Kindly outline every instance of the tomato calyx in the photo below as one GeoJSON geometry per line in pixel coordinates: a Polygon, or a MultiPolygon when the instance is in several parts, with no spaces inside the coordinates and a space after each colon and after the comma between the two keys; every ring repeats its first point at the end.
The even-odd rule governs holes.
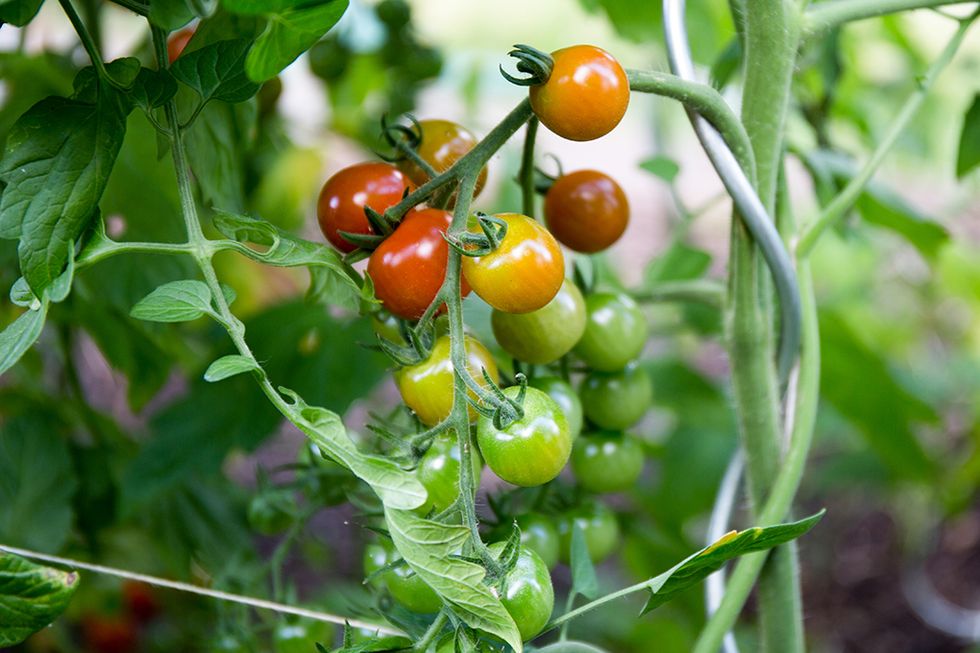
{"type": "Polygon", "coordinates": [[[516,69],[528,77],[516,77],[508,73],[501,64],[500,71],[503,77],[513,84],[520,86],[533,86],[546,83],[550,77],[554,66],[554,61],[551,55],[526,44],[515,44],[508,55],[517,59],[516,69]]]}
{"type": "Polygon", "coordinates": [[[467,400],[473,407],[476,412],[492,420],[494,427],[498,429],[505,429],[515,422],[521,420],[524,416],[523,402],[527,392],[528,379],[523,373],[518,373],[515,378],[518,385],[518,392],[516,397],[512,398],[505,394],[484,369],[482,370],[486,389],[492,394],[489,398],[484,391],[477,399],[467,395],[467,400]]]}
{"type": "MultiPolygon", "coordinates": [[[[381,351],[397,364],[402,367],[412,366],[428,359],[431,354],[436,335],[436,331],[432,320],[422,320],[412,329],[405,321],[398,319],[399,333],[403,339],[405,344],[396,343],[381,334],[377,334],[378,342],[381,351]]],[[[440,301],[438,295],[435,301],[440,301]]]]}
{"type": "Polygon", "coordinates": [[[463,256],[474,257],[485,256],[497,249],[507,234],[507,223],[499,217],[477,211],[475,215],[482,232],[467,231],[454,238],[446,237],[447,242],[463,256]]]}

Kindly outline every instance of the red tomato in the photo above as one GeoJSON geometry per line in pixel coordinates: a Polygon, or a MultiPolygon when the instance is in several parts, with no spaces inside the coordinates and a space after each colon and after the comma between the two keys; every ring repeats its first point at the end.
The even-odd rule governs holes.
{"type": "MultiPolygon", "coordinates": [[[[443,236],[452,222],[452,215],[447,211],[436,209],[423,209],[410,211],[396,230],[377,247],[370,257],[367,272],[373,281],[376,295],[382,302],[385,309],[402,318],[412,320],[419,319],[434,299],[445,278],[449,253],[449,247],[443,236]]],[[[461,279],[461,293],[464,297],[471,290],[465,281],[461,279]]]]}
{"type": "Polygon", "coordinates": [[[171,64],[179,57],[196,31],[196,27],[185,27],[171,34],[168,38],[167,43],[168,59],[171,64]]]}
{"type": "Polygon", "coordinates": [[[609,176],[595,170],[581,170],[564,175],[556,180],[547,193],[544,204],[545,221],[549,229],[559,242],[576,251],[586,253],[594,253],[605,249],[617,241],[626,229],[629,217],[629,205],[625,194],[620,186],[609,176]]]}
{"type": "Polygon", "coordinates": [[[401,200],[406,190],[412,191],[415,187],[402,172],[390,164],[378,162],[367,162],[347,167],[334,174],[323,186],[318,200],[317,215],[321,230],[329,242],[342,252],[351,252],[357,247],[340,236],[339,231],[361,234],[373,234],[373,230],[364,212],[365,205],[380,213],[401,200]]]}
{"type": "Polygon", "coordinates": [[[122,617],[91,614],[84,617],[82,621],[82,632],[86,651],[93,653],[131,653],[138,649],[138,634],[134,622],[122,617]]]}
{"type": "Polygon", "coordinates": [[[126,609],[136,622],[142,624],[152,620],[159,613],[160,605],[150,586],[144,583],[133,581],[125,581],[122,586],[122,592],[126,609]]]}

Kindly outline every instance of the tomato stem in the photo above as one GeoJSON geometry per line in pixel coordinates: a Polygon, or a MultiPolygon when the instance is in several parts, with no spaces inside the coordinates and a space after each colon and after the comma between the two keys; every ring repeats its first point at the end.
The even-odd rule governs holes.
{"type": "Polygon", "coordinates": [[[808,8],[803,17],[804,38],[811,38],[845,23],[893,13],[915,9],[932,8],[947,5],[961,3],[963,0],[849,0],[843,1],[818,3],[808,8]]]}
{"type": "Polygon", "coordinates": [[[522,208],[523,214],[531,218],[535,218],[535,193],[534,180],[535,176],[534,155],[536,137],[539,121],[536,117],[532,117],[527,123],[522,154],[522,161],[519,174],[522,196],[522,208]]]}

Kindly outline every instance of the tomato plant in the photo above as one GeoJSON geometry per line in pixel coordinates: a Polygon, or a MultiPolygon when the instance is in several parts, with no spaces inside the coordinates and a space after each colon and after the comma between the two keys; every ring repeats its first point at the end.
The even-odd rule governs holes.
{"type": "Polygon", "coordinates": [[[623,190],[611,177],[595,170],[580,170],[560,176],[550,187],[545,197],[544,212],[546,225],[560,243],[578,252],[592,253],[604,250],[617,241],[625,231],[629,220],[629,203],[623,190]]]}
{"type": "Polygon", "coordinates": [[[651,381],[646,371],[633,364],[618,372],[590,372],[583,381],[580,391],[585,417],[591,422],[604,429],[616,430],[628,428],[641,419],[651,405],[653,392],[651,381]]]}
{"type": "Polygon", "coordinates": [[[556,295],[542,308],[526,313],[510,313],[494,309],[491,316],[491,323],[495,338],[504,350],[518,360],[534,364],[546,364],[554,362],[569,352],[581,337],[585,329],[585,302],[576,286],[566,278],[556,295]]]}
{"type": "MultiPolygon", "coordinates": [[[[441,512],[449,508],[459,498],[459,469],[461,453],[454,437],[438,436],[432,442],[430,446],[420,460],[417,469],[417,474],[428,495],[426,502],[418,510],[423,514],[427,514],[431,511],[441,512]]],[[[474,491],[479,485],[482,464],[478,456],[471,456],[472,473],[471,477],[474,491]]]]}

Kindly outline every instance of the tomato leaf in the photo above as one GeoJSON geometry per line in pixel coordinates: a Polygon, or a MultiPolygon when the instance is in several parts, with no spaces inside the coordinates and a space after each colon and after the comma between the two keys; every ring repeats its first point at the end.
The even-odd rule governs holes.
{"type": "Polygon", "coordinates": [[[204,379],[209,382],[216,382],[245,372],[260,371],[260,369],[253,360],[240,355],[227,355],[216,360],[209,366],[204,375],[204,379]]]}
{"type": "Polygon", "coordinates": [[[249,15],[260,15],[275,12],[280,12],[311,4],[308,0],[224,0],[222,3],[223,8],[228,11],[236,14],[249,15]]]}
{"type": "Polygon", "coordinates": [[[962,178],[980,163],[980,94],[976,94],[971,105],[965,114],[958,149],[956,168],[956,174],[958,178],[962,178]]]}
{"type": "Polygon", "coordinates": [[[597,597],[599,589],[595,568],[590,556],[584,533],[581,527],[573,519],[573,525],[570,544],[570,565],[572,573],[572,585],[571,592],[580,594],[592,600],[597,597]]]}
{"type": "Polygon", "coordinates": [[[8,23],[16,26],[21,27],[29,23],[38,12],[44,0],[7,0],[0,3],[0,23],[8,23]]]}
{"type": "Polygon", "coordinates": [[[500,638],[519,653],[523,650],[522,639],[513,620],[491,588],[483,583],[485,571],[482,566],[456,557],[470,536],[469,530],[464,525],[448,525],[424,519],[411,512],[386,508],[385,517],[392,540],[399,552],[411,568],[445,601],[451,605],[457,616],[470,626],[500,638]]]}
{"type": "Polygon", "coordinates": [[[149,0],[149,12],[148,19],[154,25],[168,31],[173,31],[185,25],[195,17],[195,12],[186,0],[149,0]]]}
{"type": "Polygon", "coordinates": [[[79,577],[77,573],[41,566],[9,553],[0,550],[0,647],[14,646],[22,642],[34,633],[46,627],[66,609],[78,586],[79,577]]]}
{"type": "Polygon", "coordinates": [[[268,16],[269,22],[266,28],[255,42],[247,57],[246,68],[249,77],[256,82],[262,82],[272,78],[320,39],[323,35],[339,21],[348,7],[348,0],[328,0],[320,4],[298,8],[290,8],[268,16]]]}
{"type": "Polygon", "coordinates": [[[655,156],[640,163],[641,168],[659,177],[669,184],[673,182],[679,172],[680,168],[679,164],[672,159],[665,156],[655,156]]]}
{"type": "Polygon", "coordinates": [[[215,315],[212,305],[212,293],[204,282],[196,280],[182,280],[168,283],[154,290],[132,308],[130,315],[137,319],[156,322],[180,322],[194,320],[206,314],[215,315]]]}
{"type": "Polygon", "coordinates": [[[648,284],[654,285],[659,282],[678,281],[696,279],[704,275],[709,269],[711,262],[711,255],[707,252],[676,240],[670,247],[651,261],[646,268],[644,276],[648,284]]]}
{"type": "Polygon", "coordinates": [[[0,376],[16,364],[23,355],[39,338],[46,319],[48,305],[48,301],[42,301],[36,309],[30,309],[23,313],[0,333],[0,376]]]}
{"type": "Polygon", "coordinates": [[[215,100],[207,104],[189,128],[186,144],[191,167],[200,185],[204,201],[231,210],[241,210],[245,189],[245,161],[250,160],[248,155],[257,115],[257,108],[254,100],[233,104],[215,100]]]}
{"type": "Polygon", "coordinates": [[[732,531],[707,547],[688,557],[666,572],[651,580],[649,588],[651,595],[640,613],[644,614],[671,600],[677,593],[699,582],[718,569],[728,560],[751,552],[767,550],[795,539],[806,533],[822,518],[825,511],[821,511],[809,517],[795,522],[766,527],[755,527],[736,532],[732,531]]]}
{"type": "Polygon", "coordinates": [[[248,78],[245,71],[245,60],[252,43],[245,39],[219,41],[187,53],[177,59],[171,69],[173,76],[181,82],[192,88],[200,95],[203,104],[211,100],[219,100],[231,103],[241,102],[253,96],[259,90],[259,85],[248,78]]]}
{"type": "Polygon", "coordinates": [[[177,93],[177,84],[168,70],[154,70],[141,67],[129,95],[133,102],[145,111],[161,106],[171,99],[177,93]]]}

